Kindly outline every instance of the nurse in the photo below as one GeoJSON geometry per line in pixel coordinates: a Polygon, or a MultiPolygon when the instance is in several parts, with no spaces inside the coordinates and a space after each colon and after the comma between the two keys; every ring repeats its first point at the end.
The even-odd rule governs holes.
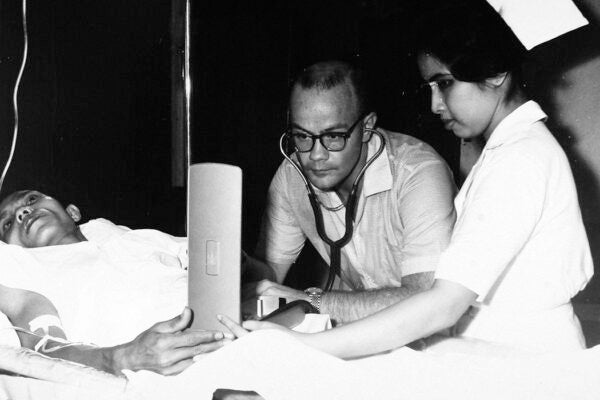
{"type": "Polygon", "coordinates": [[[585,286],[594,272],[570,166],[563,151],[544,123],[547,117],[538,104],[528,99],[523,89],[520,71],[525,52],[521,44],[497,13],[486,4],[479,10],[464,6],[438,12],[429,23],[433,28],[419,34],[418,68],[431,90],[431,111],[440,117],[445,127],[461,139],[482,138],[486,145],[455,199],[457,218],[450,245],[441,258],[436,279],[462,286],[461,292],[476,294],[475,303],[457,325],[458,334],[540,351],[581,348],[585,346],[580,326],[571,306],[571,298],[585,286]]]}
{"type": "MultiPolygon", "coordinates": [[[[442,253],[431,289],[417,294],[364,319],[321,333],[309,335],[294,334],[307,344],[339,357],[348,358],[373,354],[401,346],[453,326],[460,335],[536,352],[567,351],[584,348],[585,344],[579,323],[571,305],[571,298],[586,286],[593,273],[593,266],[569,163],[563,151],[544,123],[547,117],[538,104],[528,99],[521,86],[519,70],[525,51],[510,29],[493,9],[482,1],[478,5],[452,6],[437,10],[427,17],[418,36],[418,68],[431,93],[431,109],[456,136],[465,139],[481,137],[486,145],[455,200],[457,219],[449,247],[442,253]]],[[[268,325],[250,321],[243,326],[250,330],[264,328],[268,325]]]]}

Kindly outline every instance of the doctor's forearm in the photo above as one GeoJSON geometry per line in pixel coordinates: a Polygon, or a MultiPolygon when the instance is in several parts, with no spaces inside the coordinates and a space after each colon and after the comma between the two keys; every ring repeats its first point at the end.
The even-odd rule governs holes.
{"type": "Polygon", "coordinates": [[[409,275],[402,278],[402,286],[361,291],[343,292],[340,291],[327,293],[323,295],[321,307],[321,313],[329,314],[333,320],[339,323],[345,323],[357,320],[365,317],[392,305],[409,297],[415,294],[431,288],[434,278],[434,272],[422,272],[409,275]]]}
{"type": "Polygon", "coordinates": [[[346,323],[360,319],[379,311],[385,308],[417,293],[422,290],[416,288],[406,287],[400,287],[396,288],[388,288],[365,291],[336,291],[327,293],[322,296],[320,311],[323,314],[329,314],[332,320],[334,320],[338,323],[346,323]]]}

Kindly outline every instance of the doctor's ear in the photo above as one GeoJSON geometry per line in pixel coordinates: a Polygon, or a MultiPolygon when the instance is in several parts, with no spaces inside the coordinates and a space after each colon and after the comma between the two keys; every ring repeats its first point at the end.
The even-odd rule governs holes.
{"type": "Polygon", "coordinates": [[[74,204],[69,204],[65,209],[68,215],[72,218],[74,222],[79,222],[81,219],[81,213],[77,206],[73,205],[74,204]]]}
{"type": "Polygon", "coordinates": [[[371,135],[370,129],[371,130],[375,129],[377,121],[377,115],[375,112],[371,112],[364,117],[363,122],[364,123],[363,136],[362,141],[367,143],[370,139],[371,135]]]}

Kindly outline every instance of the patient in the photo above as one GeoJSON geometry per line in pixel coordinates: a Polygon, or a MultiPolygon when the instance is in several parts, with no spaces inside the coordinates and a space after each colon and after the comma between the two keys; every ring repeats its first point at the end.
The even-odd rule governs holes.
{"type": "Polygon", "coordinates": [[[4,269],[0,283],[0,311],[7,315],[13,325],[40,335],[36,336],[20,331],[18,335],[22,345],[52,356],[75,361],[117,374],[124,369],[136,370],[145,369],[165,374],[175,374],[186,368],[195,355],[215,350],[227,342],[222,332],[196,331],[186,330],[191,320],[191,311],[185,307],[187,300],[187,242],[186,238],[176,238],[155,230],[131,230],[102,219],[94,220],[78,226],[81,215],[79,209],[72,204],[64,208],[58,201],[35,190],[26,190],[12,193],[0,203],[0,239],[9,244],[0,246],[4,269]],[[68,338],[70,344],[60,343],[68,338]]]}

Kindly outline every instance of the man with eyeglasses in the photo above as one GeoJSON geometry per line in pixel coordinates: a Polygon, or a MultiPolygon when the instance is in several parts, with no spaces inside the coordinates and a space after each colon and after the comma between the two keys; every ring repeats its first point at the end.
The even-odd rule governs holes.
{"type": "Polygon", "coordinates": [[[451,173],[445,162],[430,146],[415,138],[376,127],[377,115],[370,107],[364,76],[359,69],[345,62],[329,61],[315,64],[305,69],[294,82],[289,102],[289,126],[283,138],[292,148],[293,154],[281,164],[272,181],[255,257],[265,263],[252,262],[250,269],[255,278],[264,279],[256,284],[256,295],[269,295],[310,301],[313,306],[339,323],[356,320],[430,287],[439,254],[447,245],[455,218],[453,203],[455,188],[451,173]],[[307,193],[308,183],[314,192],[326,235],[333,240],[342,237],[349,227],[346,221],[352,221],[351,238],[341,249],[339,275],[332,291],[325,292],[319,288],[310,288],[305,291],[297,290],[281,285],[290,267],[295,261],[308,238],[324,260],[330,261],[330,247],[319,235],[316,218],[307,193]],[[356,193],[355,207],[346,215],[351,206],[353,189],[356,193]]]}

